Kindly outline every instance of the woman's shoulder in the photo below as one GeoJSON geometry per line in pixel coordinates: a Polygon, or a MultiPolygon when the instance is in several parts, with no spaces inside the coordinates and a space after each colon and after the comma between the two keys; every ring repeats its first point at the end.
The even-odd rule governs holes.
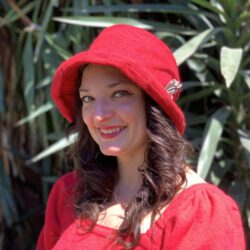
{"type": "Polygon", "coordinates": [[[240,247],[236,249],[244,249],[244,235],[239,208],[235,201],[227,194],[216,186],[202,181],[194,174],[195,176],[191,177],[191,181],[170,203],[162,215],[159,226],[166,228],[166,232],[168,236],[169,249],[203,249],[202,245],[208,247],[205,249],[235,249],[236,245],[240,247]],[[217,242],[216,247],[214,242],[217,242]],[[198,237],[193,236],[198,235],[198,237]]]}
{"type": "Polygon", "coordinates": [[[50,194],[50,198],[54,197],[53,198],[57,197],[57,199],[60,197],[72,196],[73,193],[77,183],[77,180],[75,171],[71,171],[63,175],[57,179],[52,188],[50,194]]]}
{"type": "Polygon", "coordinates": [[[231,212],[236,211],[238,214],[238,206],[231,196],[230,196],[218,187],[212,184],[206,182],[201,178],[193,171],[189,170],[187,173],[187,182],[176,196],[170,203],[167,209],[169,214],[175,214],[180,212],[185,213],[189,213],[192,218],[192,216],[196,217],[199,214],[205,213],[209,213],[213,211],[216,213],[221,213],[225,214],[225,211],[231,212]]]}
{"type": "Polygon", "coordinates": [[[65,188],[67,189],[73,186],[75,186],[76,182],[77,182],[76,173],[75,171],[70,171],[72,172],[69,172],[59,177],[55,183],[54,186],[60,186],[61,188],[65,188]]]}
{"type": "Polygon", "coordinates": [[[45,222],[43,229],[40,234],[37,249],[52,249],[56,242],[59,238],[62,233],[67,229],[67,227],[73,223],[75,218],[74,215],[74,191],[76,184],[76,174],[74,170],[58,178],[51,190],[48,198],[46,211],[45,222]]]}
{"type": "Polygon", "coordinates": [[[76,173],[75,171],[71,171],[71,172],[66,173],[60,177],[59,176],[58,182],[62,183],[66,185],[68,185],[75,184],[77,179],[76,178],[76,173]]]}
{"type": "Polygon", "coordinates": [[[183,199],[188,202],[188,201],[196,199],[196,200],[200,200],[204,203],[205,202],[209,203],[210,205],[215,204],[216,204],[217,201],[219,204],[223,201],[231,205],[237,206],[235,200],[227,194],[223,190],[216,186],[212,184],[208,183],[203,179],[196,173],[193,170],[189,169],[186,174],[187,179],[187,183],[184,185],[179,194],[176,198],[176,202],[183,200],[183,199]]]}

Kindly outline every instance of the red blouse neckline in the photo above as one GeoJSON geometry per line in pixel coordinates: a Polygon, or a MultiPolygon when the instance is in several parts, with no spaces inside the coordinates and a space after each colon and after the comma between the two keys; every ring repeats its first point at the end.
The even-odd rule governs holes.
{"type": "MultiPolygon", "coordinates": [[[[211,184],[207,183],[197,183],[185,189],[175,197],[169,205],[164,210],[159,218],[153,223],[154,227],[159,226],[162,222],[163,218],[167,219],[165,218],[168,216],[172,216],[170,215],[174,212],[175,214],[176,209],[179,205],[179,204],[184,202],[186,196],[190,196],[188,195],[193,192],[193,190],[202,188],[203,190],[204,188],[220,190],[219,189],[211,184]]],[[[97,223],[91,232],[96,234],[100,236],[106,237],[108,233],[112,233],[116,232],[117,229],[113,228],[103,225],[97,223]]],[[[145,232],[146,233],[141,233],[141,236],[150,234],[151,230],[152,232],[152,227],[145,232]]]]}

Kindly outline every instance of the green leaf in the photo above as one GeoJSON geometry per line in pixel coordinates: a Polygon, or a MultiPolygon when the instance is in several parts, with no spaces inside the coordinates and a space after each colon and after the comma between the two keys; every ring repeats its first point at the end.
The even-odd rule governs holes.
{"type": "Polygon", "coordinates": [[[214,86],[214,83],[213,82],[209,82],[193,81],[185,81],[187,82],[182,82],[182,89],[181,89],[182,91],[196,87],[203,87],[214,86]]]}
{"type": "Polygon", "coordinates": [[[219,109],[209,118],[204,131],[203,142],[200,153],[198,159],[197,168],[197,172],[202,178],[206,178],[210,168],[215,155],[216,150],[222,134],[224,126],[228,118],[231,111],[228,107],[223,107],[219,109]]]}
{"type": "Polygon", "coordinates": [[[230,187],[228,191],[228,194],[233,197],[233,198],[237,203],[239,206],[241,213],[242,213],[245,201],[247,197],[246,196],[246,186],[245,182],[241,179],[237,179],[232,182],[230,187]]]}
{"type": "Polygon", "coordinates": [[[238,22],[241,23],[247,20],[248,19],[250,19],[250,12],[244,12],[246,13],[242,13],[238,19],[238,22]]]}
{"type": "Polygon", "coordinates": [[[56,21],[64,23],[82,26],[87,27],[96,27],[103,28],[108,27],[115,24],[127,24],[131,25],[145,29],[152,30],[152,29],[157,30],[162,30],[172,32],[176,32],[174,33],[181,34],[192,35],[197,33],[196,31],[190,28],[183,26],[167,23],[158,22],[154,21],[142,20],[131,18],[125,17],[121,17],[99,16],[74,16],[72,17],[54,17],[53,20],[56,21]]]}
{"type": "Polygon", "coordinates": [[[198,91],[193,93],[193,94],[186,95],[182,97],[178,100],[178,104],[181,105],[188,103],[191,103],[195,101],[199,100],[208,96],[214,93],[215,93],[216,90],[221,89],[221,87],[218,83],[217,85],[213,85],[206,88],[202,89],[198,92],[198,91]]]}
{"type": "Polygon", "coordinates": [[[0,26],[1,27],[5,25],[8,25],[19,19],[23,16],[27,14],[29,12],[34,8],[35,4],[34,2],[29,2],[31,3],[27,3],[24,8],[19,11],[20,12],[16,12],[13,10],[9,11],[5,16],[5,17],[1,19],[0,26]]]}
{"type": "Polygon", "coordinates": [[[24,79],[24,93],[26,105],[29,114],[34,107],[34,103],[35,77],[35,72],[33,60],[33,53],[32,38],[32,34],[28,34],[26,40],[22,58],[23,65],[24,79]]]}
{"type": "Polygon", "coordinates": [[[109,12],[109,13],[124,12],[128,12],[132,13],[137,12],[151,12],[158,13],[156,12],[164,13],[193,14],[197,14],[197,12],[196,12],[190,8],[182,5],[166,4],[157,4],[153,3],[155,4],[119,4],[107,6],[101,5],[92,6],[88,6],[84,8],[79,9],[73,8],[63,8],[63,12],[72,12],[80,14],[93,14],[109,12]]]}
{"type": "MultiPolygon", "coordinates": [[[[44,69],[47,71],[47,75],[53,76],[54,73],[59,64],[62,62],[62,58],[55,49],[51,47],[52,46],[48,44],[46,40],[43,45],[43,49],[41,53],[41,57],[43,60],[44,69]]],[[[39,85],[40,87],[40,82],[39,85]]]]}
{"type": "Polygon", "coordinates": [[[190,1],[198,5],[211,11],[217,14],[225,15],[224,14],[224,12],[218,8],[214,6],[210,3],[208,1],[200,0],[192,0],[190,1]]]}
{"type": "Polygon", "coordinates": [[[204,115],[199,115],[187,112],[185,112],[186,124],[187,122],[187,127],[193,126],[199,124],[205,124],[207,120],[207,117],[204,115]]]}
{"type": "Polygon", "coordinates": [[[174,55],[176,59],[178,65],[182,64],[185,61],[189,58],[205,43],[216,33],[222,29],[217,28],[215,29],[208,29],[200,33],[191,39],[182,46],[177,49],[174,53],[174,55]]]}
{"type": "MultiPolygon", "coordinates": [[[[176,33],[165,31],[156,31],[154,34],[160,39],[162,40],[167,39],[167,41],[175,41],[175,45],[176,43],[180,44],[183,44],[185,41],[182,36],[176,34],[176,33]]],[[[171,42],[168,42],[169,47],[171,47],[171,42]]]]}
{"type": "Polygon", "coordinates": [[[26,162],[27,164],[31,164],[41,160],[46,157],[59,151],[67,147],[74,142],[77,136],[77,134],[73,134],[69,136],[69,138],[64,137],[57,142],[52,145],[48,148],[41,152],[37,155],[31,159],[26,162]]]}
{"type": "Polygon", "coordinates": [[[42,46],[46,31],[48,27],[49,22],[51,19],[52,14],[53,10],[54,7],[57,1],[58,0],[50,0],[47,8],[45,12],[42,24],[40,31],[38,35],[38,39],[35,50],[34,55],[34,62],[37,62],[39,57],[42,46]]]}
{"type": "Polygon", "coordinates": [[[32,18],[33,22],[38,23],[38,19],[39,13],[41,7],[42,1],[35,1],[34,0],[35,4],[34,10],[32,14],[32,18]]]}
{"type": "MultiPolygon", "coordinates": [[[[140,20],[144,23],[142,24],[149,25],[155,31],[167,31],[172,33],[185,35],[189,36],[193,36],[197,34],[197,30],[194,29],[186,26],[182,25],[181,26],[177,24],[172,24],[168,22],[158,22],[156,21],[140,20]]],[[[181,40],[185,41],[184,39],[181,40]]]]}
{"type": "MultiPolygon", "coordinates": [[[[228,171],[229,171],[233,164],[233,161],[229,159],[223,159],[219,161],[217,162],[219,163],[212,164],[211,168],[210,169],[209,173],[207,177],[208,181],[212,183],[217,186],[220,184],[223,179],[223,178],[228,171]]],[[[223,151],[222,156],[224,153],[223,151]]]]}
{"type": "Polygon", "coordinates": [[[238,39],[235,45],[237,47],[242,47],[243,49],[245,48],[247,49],[250,45],[250,32],[245,32],[247,33],[242,33],[240,37],[238,39]]]}
{"type": "Polygon", "coordinates": [[[107,6],[100,5],[94,6],[89,6],[81,9],[71,8],[65,8],[64,7],[63,12],[72,12],[80,14],[93,14],[108,13],[110,14],[119,12],[128,13],[146,12],[150,13],[154,12],[155,13],[173,13],[185,15],[189,14],[189,15],[193,14],[194,15],[200,15],[202,14],[207,16],[218,21],[218,19],[215,15],[210,12],[202,10],[197,11],[187,6],[176,4],[148,4],[142,3],[144,4],[119,4],[107,6]]]}
{"type": "Polygon", "coordinates": [[[33,120],[40,115],[52,109],[53,108],[53,104],[51,103],[47,103],[43,105],[42,105],[37,109],[32,111],[28,116],[23,118],[16,123],[15,126],[16,127],[20,126],[24,124],[33,120]]]}
{"type": "Polygon", "coordinates": [[[52,81],[52,77],[47,75],[46,77],[39,82],[37,84],[35,88],[38,89],[48,86],[51,82],[52,81]]]}
{"type": "Polygon", "coordinates": [[[230,87],[238,72],[240,65],[243,53],[243,50],[240,48],[231,48],[223,46],[220,53],[220,64],[221,72],[225,80],[225,81],[227,88],[231,88],[230,87]]]}
{"type": "Polygon", "coordinates": [[[72,54],[68,52],[63,48],[59,46],[56,44],[55,43],[52,38],[53,37],[47,34],[45,37],[46,40],[51,47],[55,49],[55,52],[57,52],[57,54],[61,56],[63,60],[67,60],[68,58],[72,56],[72,54]]]}
{"type": "Polygon", "coordinates": [[[237,131],[241,142],[241,144],[244,149],[245,155],[248,163],[249,169],[250,167],[250,132],[245,130],[239,130],[237,131]]]}
{"type": "Polygon", "coordinates": [[[146,29],[153,29],[153,27],[154,26],[143,23],[143,22],[136,19],[123,17],[103,17],[105,16],[99,17],[95,17],[87,16],[81,17],[54,17],[53,20],[55,21],[62,22],[64,23],[77,25],[91,27],[100,27],[105,28],[103,27],[108,27],[115,24],[129,24],[138,27],[146,29]]]}
{"type": "Polygon", "coordinates": [[[240,73],[243,77],[245,81],[245,82],[250,90],[250,70],[241,70],[240,73]]]}

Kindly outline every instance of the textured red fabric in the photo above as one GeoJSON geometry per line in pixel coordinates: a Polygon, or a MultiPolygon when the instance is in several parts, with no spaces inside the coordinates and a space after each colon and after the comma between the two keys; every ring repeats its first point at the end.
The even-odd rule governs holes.
{"type": "Polygon", "coordinates": [[[73,210],[74,206],[74,190],[76,182],[75,171],[65,175],[59,179],[52,189],[48,200],[45,218],[45,224],[41,232],[38,240],[37,249],[41,250],[44,249],[52,249],[55,244],[59,239],[61,235],[74,220],[75,219],[73,210]]]}
{"type": "MultiPolygon", "coordinates": [[[[139,244],[135,249],[174,250],[240,250],[246,249],[243,231],[239,211],[235,202],[228,196],[216,187],[210,184],[203,183],[193,185],[180,193],[170,204],[159,219],[154,224],[153,230],[149,229],[146,233],[142,234],[139,244]]],[[[37,250],[49,250],[53,248],[55,250],[79,250],[86,249],[90,250],[105,249],[111,249],[109,237],[114,233],[113,229],[104,226],[98,225],[94,228],[93,232],[86,234],[82,234],[74,218],[72,198],[76,181],[75,174],[72,172],[60,178],[54,186],[49,197],[46,214],[45,224],[38,240],[37,250]]],[[[113,249],[121,249],[118,246],[113,249]]]]}
{"type": "Polygon", "coordinates": [[[179,95],[180,89],[172,96],[165,89],[172,80],[180,81],[179,77],[178,68],[176,62],[172,53],[165,43],[149,32],[139,28],[128,25],[114,25],[103,30],[93,42],[88,50],[77,54],[62,63],[58,68],[54,76],[52,83],[51,94],[54,101],[62,115],[70,122],[74,121],[76,114],[76,107],[75,107],[77,91],[76,84],[78,77],[79,68],[90,63],[104,65],[109,65],[117,68],[133,82],[139,86],[161,106],[175,125],[179,132],[183,134],[185,127],[185,119],[182,111],[175,102],[179,95]]]}

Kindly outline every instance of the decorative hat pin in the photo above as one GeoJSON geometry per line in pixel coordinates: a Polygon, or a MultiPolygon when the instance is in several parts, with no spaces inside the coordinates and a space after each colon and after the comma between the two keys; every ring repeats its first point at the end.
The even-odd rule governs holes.
{"type": "Polygon", "coordinates": [[[182,86],[182,85],[178,80],[174,79],[173,78],[165,88],[170,95],[173,95],[177,93],[178,91],[182,86]]]}

